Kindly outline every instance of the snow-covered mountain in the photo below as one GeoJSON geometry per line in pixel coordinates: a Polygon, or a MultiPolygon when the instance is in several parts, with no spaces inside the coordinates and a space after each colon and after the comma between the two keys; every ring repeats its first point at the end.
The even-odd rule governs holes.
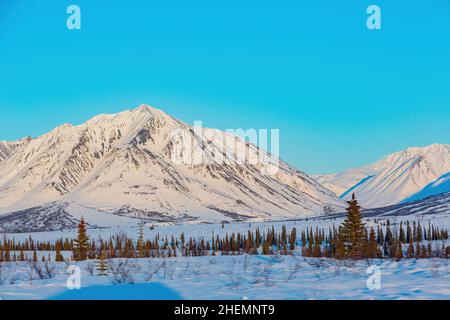
{"type": "Polygon", "coordinates": [[[316,180],[332,191],[343,199],[348,199],[354,191],[362,207],[371,208],[382,207],[408,201],[421,200],[428,196],[450,191],[448,180],[448,174],[450,170],[450,146],[443,144],[435,144],[424,147],[414,147],[388,155],[376,163],[356,169],[352,169],[336,174],[315,176],[316,180]]]}
{"type": "Polygon", "coordinates": [[[7,142],[9,141],[0,141],[0,163],[6,160],[19,150],[25,146],[31,140],[30,136],[25,138],[17,141],[7,142]]]}
{"type": "Polygon", "coordinates": [[[450,192],[446,192],[438,195],[428,197],[420,200],[379,208],[362,210],[364,217],[384,216],[388,217],[401,216],[426,216],[430,218],[433,218],[437,216],[444,216],[450,214],[450,192]]]}
{"type": "Polygon", "coordinates": [[[403,200],[404,203],[411,202],[419,200],[436,195],[442,194],[450,191],[450,172],[443,175],[439,178],[426,186],[423,189],[409,197],[403,200]]]}
{"type": "MultiPolygon", "coordinates": [[[[0,146],[0,211],[3,215],[14,212],[23,219],[30,212],[39,216],[43,214],[69,214],[73,211],[94,211],[122,216],[167,221],[211,221],[255,219],[279,219],[327,213],[342,209],[344,202],[307,175],[280,161],[278,167],[276,160],[271,155],[238,137],[218,130],[192,127],[152,107],[143,105],[138,108],[111,115],[100,115],[78,126],[65,124],[35,139],[28,138],[14,143],[2,142],[0,146]],[[241,162],[243,153],[247,159],[260,159],[256,162],[248,161],[241,162]]],[[[71,220],[69,216],[63,224],[71,220]]]]}

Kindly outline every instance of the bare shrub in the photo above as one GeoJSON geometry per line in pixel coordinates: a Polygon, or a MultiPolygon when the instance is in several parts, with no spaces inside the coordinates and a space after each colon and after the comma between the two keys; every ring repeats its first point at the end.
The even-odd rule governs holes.
{"type": "Polygon", "coordinates": [[[124,260],[120,260],[116,262],[112,259],[110,259],[109,262],[109,266],[113,280],[114,283],[119,284],[127,283],[134,284],[134,280],[130,273],[133,266],[128,259],[124,260]]]}
{"type": "Polygon", "coordinates": [[[34,285],[33,284],[33,280],[35,269],[34,264],[30,259],[27,264],[27,277],[29,281],[30,286],[34,285]]]}
{"type": "Polygon", "coordinates": [[[19,274],[13,274],[8,280],[8,284],[13,285],[17,283],[21,280],[21,278],[19,274]]]}
{"type": "Polygon", "coordinates": [[[236,273],[234,269],[230,269],[232,270],[227,270],[223,271],[223,274],[227,276],[229,282],[227,285],[232,287],[233,288],[239,288],[242,281],[242,278],[239,273],[236,273]]]}
{"type": "Polygon", "coordinates": [[[7,276],[6,272],[5,263],[1,262],[3,263],[0,263],[0,285],[4,285],[6,281],[7,276]]]}
{"type": "Polygon", "coordinates": [[[155,265],[151,261],[148,262],[148,267],[145,273],[145,278],[144,276],[145,281],[151,281],[155,275],[157,275],[161,269],[162,270],[165,266],[165,261],[155,265]]]}
{"type": "Polygon", "coordinates": [[[55,266],[52,265],[47,262],[42,265],[41,263],[37,262],[30,262],[29,265],[29,277],[31,281],[33,277],[34,272],[36,274],[38,279],[41,280],[54,278],[56,274],[55,270],[56,270],[55,266]]]}
{"type": "Polygon", "coordinates": [[[294,257],[294,258],[296,261],[296,262],[293,267],[289,270],[288,277],[287,275],[286,281],[289,281],[294,279],[301,269],[302,267],[302,263],[298,258],[294,257]]]}
{"type": "MultiPolygon", "coordinates": [[[[185,266],[179,276],[181,277],[179,278],[184,278],[186,276],[190,274],[191,268],[190,262],[187,262],[185,266]]],[[[216,261],[213,259],[212,259],[209,261],[210,265],[216,264],[216,261]]]]}
{"type": "Polygon", "coordinates": [[[166,262],[168,261],[164,259],[162,263],[159,266],[157,272],[155,272],[155,274],[159,272],[161,277],[166,280],[172,280],[174,276],[174,272],[173,268],[174,264],[172,263],[166,262]]]}
{"type": "Polygon", "coordinates": [[[248,271],[247,270],[251,264],[251,260],[250,255],[246,254],[244,257],[243,262],[243,269],[244,273],[248,271]]]}
{"type": "Polygon", "coordinates": [[[266,265],[262,264],[258,263],[260,264],[256,264],[253,270],[254,270],[252,275],[253,279],[253,284],[256,285],[261,284],[265,286],[269,287],[274,285],[272,278],[272,271],[273,265],[266,265]]]}
{"type": "Polygon", "coordinates": [[[92,261],[88,261],[85,265],[85,269],[90,276],[93,276],[94,274],[95,269],[95,265],[92,261]]]}
{"type": "Polygon", "coordinates": [[[46,279],[51,279],[55,277],[56,273],[56,267],[52,264],[48,262],[47,261],[44,265],[43,272],[44,270],[44,274],[46,277],[46,279]]]}

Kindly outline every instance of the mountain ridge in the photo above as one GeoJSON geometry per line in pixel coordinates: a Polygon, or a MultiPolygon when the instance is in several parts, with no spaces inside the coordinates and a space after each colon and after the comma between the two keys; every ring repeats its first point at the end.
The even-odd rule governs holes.
{"type": "Polygon", "coordinates": [[[34,139],[29,139],[19,147],[13,148],[8,145],[5,160],[0,161],[0,213],[25,212],[29,208],[38,208],[54,202],[65,202],[95,208],[102,212],[145,218],[166,216],[168,220],[191,218],[197,221],[208,221],[288,218],[335,212],[346,204],[306,174],[273,157],[265,151],[234,135],[214,129],[202,128],[199,135],[198,129],[168,115],[162,111],[147,105],[142,105],[135,109],[112,114],[97,115],[84,123],[76,126],[64,124],[34,139]],[[244,153],[247,160],[240,164],[239,153],[244,153]],[[276,165],[278,170],[272,175],[268,174],[276,165]],[[252,158],[258,159],[257,163],[249,163],[252,158]],[[221,153],[230,157],[220,158],[221,153]]]}
{"type": "MultiPolygon", "coordinates": [[[[412,147],[387,155],[378,161],[360,168],[347,170],[337,174],[321,175],[314,176],[317,180],[343,199],[348,199],[350,191],[356,193],[362,205],[368,208],[382,207],[399,203],[407,199],[415,194],[419,194],[422,189],[436,181],[442,176],[450,172],[450,145],[436,143],[423,147],[412,147]]],[[[417,197],[413,200],[418,200],[423,199],[426,195],[421,198],[417,197]]]]}

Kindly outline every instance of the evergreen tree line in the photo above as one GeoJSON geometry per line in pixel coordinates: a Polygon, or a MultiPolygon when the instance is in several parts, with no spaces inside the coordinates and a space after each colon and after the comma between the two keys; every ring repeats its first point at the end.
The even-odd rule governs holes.
{"type": "Polygon", "coordinates": [[[420,229],[420,223],[414,224],[415,229],[407,222],[407,230],[405,233],[402,222],[399,229],[395,230],[391,227],[388,221],[385,230],[379,226],[377,228],[363,229],[356,245],[351,242],[346,234],[343,226],[329,228],[326,233],[323,229],[317,229],[309,228],[305,231],[301,231],[301,247],[302,255],[306,257],[324,257],[340,259],[392,258],[396,259],[407,258],[426,258],[435,257],[450,258],[450,246],[445,246],[445,242],[448,238],[448,232],[430,225],[432,232],[420,229]],[[440,243],[435,243],[439,240],[443,241],[440,243]]]}
{"type": "MultiPolygon", "coordinates": [[[[143,225],[140,228],[137,241],[123,234],[112,236],[106,239],[89,240],[84,219],[79,223],[77,238],[73,240],[60,239],[52,243],[35,241],[30,237],[22,243],[4,238],[0,243],[0,262],[27,261],[38,261],[37,251],[46,251],[55,252],[53,259],[57,261],[65,261],[61,251],[72,251],[70,260],[81,261],[89,259],[103,261],[115,258],[128,258],[189,257],[215,255],[230,255],[253,254],[269,255],[276,254],[286,255],[294,253],[298,246],[304,257],[324,257],[340,259],[385,258],[411,258],[450,257],[450,246],[444,247],[444,241],[448,239],[448,232],[429,223],[427,227],[422,227],[419,222],[401,222],[398,229],[393,229],[388,219],[385,228],[381,227],[366,229],[362,223],[350,215],[337,229],[334,225],[327,230],[317,227],[304,229],[298,238],[296,227],[289,230],[283,225],[280,232],[276,232],[274,226],[262,232],[259,228],[242,233],[233,233],[220,236],[213,233],[209,239],[188,237],[183,233],[178,237],[168,236],[162,237],[159,233],[152,239],[145,239],[143,225]],[[435,246],[438,240],[442,241],[442,246],[435,246]],[[435,241],[434,247],[430,241],[435,241]],[[29,256],[25,252],[32,252],[29,256]],[[406,245],[408,250],[403,250],[406,245]]],[[[98,267],[100,272],[106,271],[105,263],[100,263],[98,267]]],[[[41,261],[51,261],[52,256],[42,256],[41,261]]]]}
{"type": "Polygon", "coordinates": [[[360,207],[353,193],[352,198],[348,203],[347,214],[345,221],[337,228],[330,229],[326,238],[323,232],[317,230],[313,234],[312,227],[306,234],[302,233],[302,252],[303,256],[312,257],[326,257],[342,259],[393,258],[398,259],[405,258],[403,245],[407,245],[406,258],[450,257],[450,246],[445,247],[445,242],[448,238],[448,231],[434,226],[429,223],[427,228],[421,226],[420,222],[416,223],[407,221],[405,228],[402,221],[398,230],[392,231],[389,219],[387,221],[384,235],[383,230],[378,224],[376,233],[372,226],[369,230],[362,219],[360,207]],[[442,245],[433,248],[431,241],[436,241],[442,239],[442,245]],[[424,239],[428,241],[427,245],[423,244],[424,239]]]}
{"type": "Polygon", "coordinates": [[[183,232],[178,238],[172,235],[163,237],[158,233],[152,240],[144,238],[143,226],[141,226],[137,242],[123,234],[111,237],[107,240],[101,239],[95,242],[89,240],[82,222],[79,227],[78,238],[74,242],[72,259],[76,261],[91,259],[134,258],[184,257],[190,257],[214,255],[226,255],[259,254],[268,255],[276,253],[285,254],[292,254],[296,247],[297,235],[295,227],[288,234],[286,226],[282,226],[281,232],[276,232],[273,226],[262,233],[258,227],[255,231],[248,230],[246,233],[237,233],[227,234],[221,237],[213,232],[210,239],[189,237],[189,240],[183,232]]]}

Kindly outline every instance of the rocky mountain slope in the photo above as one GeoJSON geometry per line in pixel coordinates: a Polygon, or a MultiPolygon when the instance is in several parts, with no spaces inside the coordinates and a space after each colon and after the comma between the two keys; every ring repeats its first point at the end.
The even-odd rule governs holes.
{"type": "Polygon", "coordinates": [[[17,213],[23,219],[29,211],[38,216],[64,212],[62,226],[71,221],[71,208],[89,208],[85,210],[127,217],[161,221],[211,221],[255,219],[266,220],[299,217],[340,211],[345,203],[306,174],[296,170],[283,162],[278,162],[271,155],[240,138],[218,130],[192,127],[152,107],[143,105],[136,109],[110,115],[100,115],[78,126],[65,124],[35,139],[28,138],[14,143],[3,142],[0,146],[0,214],[17,213]]]}

